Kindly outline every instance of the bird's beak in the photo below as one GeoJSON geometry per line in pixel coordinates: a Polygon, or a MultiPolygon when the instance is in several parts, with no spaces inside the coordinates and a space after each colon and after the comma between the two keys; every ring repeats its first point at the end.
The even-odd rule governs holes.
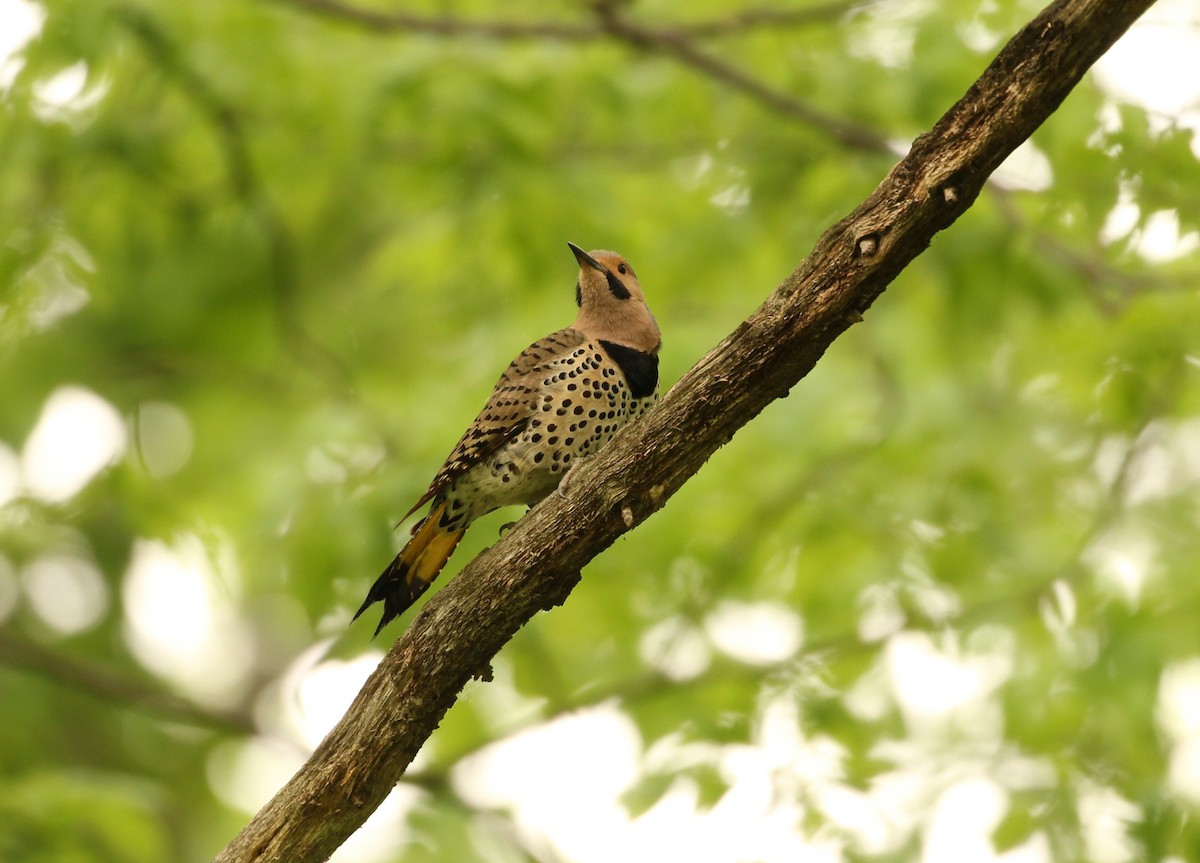
{"type": "Polygon", "coordinates": [[[580,266],[587,265],[601,272],[607,272],[604,266],[593,258],[580,247],[573,243],[568,242],[569,247],[575,256],[580,266]]]}

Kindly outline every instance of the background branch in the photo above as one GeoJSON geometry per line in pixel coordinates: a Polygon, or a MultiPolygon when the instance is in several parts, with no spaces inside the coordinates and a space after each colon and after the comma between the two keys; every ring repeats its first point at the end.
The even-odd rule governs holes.
{"type": "MultiPolygon", "coordinates": [[[[577,42],[598,41],[608,37],[605,28],[587,24],[551,21],[533,21],[517,22],[499,19],[467,19],[451,15],[428,16],[405,12],[368,9],[334,0],[275,0],[280,3],[332,19],[339,20],[378,32],[410,32],[441,36],[472,36],[493,39],[513,40],[546,39],[577,42]]],[[[728,17],[675,25],[671,31],[686,38],[709,38],[738,35],[758,29],[790,28],[828,23],[854,11],[879,4],[885,0],[833,0],[822,5],[798,9],[750,8],[728,17]]]]}
{"type": "Polygon", "coordinates": [[[313,861],[326,859],[384,799],[470,678],[489,676],[492,656],[538,611],[564,602],[588,561],[661,506],[732,435],[809,372],[835,338],[857,320],[889,283],[974,201],[990,173],[1054,111],[1087,70],[1150,5],[1152,1],[1057,0],[1014,37],[965,95],[910,151],[862,205],[824,233],[809,256],[751,316],[686,374],[645,419],[631,426],[578,471],[569,497],[550,495],[497,544],[483,553],[428,602],[362,689],[349,711],[307,762],[218,857],[217,861],[313,861]]]}
{"type": "Polygon", "coordinates": [[[271,290],[281,341],[337,393],[354,392],[353,379],[346,364],[316,339],[299,319],[297,296],[301,285],[296,264],[298,258],[296,244],[282,214],[269,195],[255,165],[237,112],[197,71],[190,67],[168,34],[144,11],[129,6],[118,9],[118,18],[137,39],[148,56],[168,78],[176,82],[180,89],[208,120],[223,154],[231,192],[252,215],[268,247],[268,286],[271,290]]]}
{"type": "Polygon", "coordinates": [[[592,3],[598,25],[556,22],[513,22],[501,20],[470,20],[452,16],[429,17],[397,12],[378,12],[344,4],[335,0],[274,0],[305,11],[349,22],[379,32],[405,32],[448,37],[473,37],[500,40],[546,39],[576,42],[586,42],[615,38],[638,50],[660,54],[676,60],[720,84],[742,93],[775,113],[823,131],[844,146],[869,152],[893,152],[886,138],[868,127],[824,112],[802,100],[774,88],[728,62],[699,48],[693,40],[720,35],[729,35],[760,27],[776,27],[827,22],[875,2],[836,2],[803,10],[751,9],[729,18],[691,24],[683,23],[657,27],[639,23],[621,12],[618,3],[602,0],[592,3]]]}
{"type": "Polygon", "coordinates": [[[74,692],[173,721],[210,728],[223,732],[245,734],[257,732],[256,724],[248,712],[215,710],[165,690],[160,683],[133,678],[95,663],[72,658],[28,640],[0,630],[0,662],[12,669],[35,675],[74,692]]]}
{"type": "Polygon", "coordinates": [[[685,36],[692,38],[707,38],[734,35],[761,28],[774,29],[822,24],[837,20],[851,13],[879,5],[887,0],[835,0],[828,3],[797,9],[781,9],[768,7],[747,9],[728,18],[678,25],[675,30],[685,36]]]}
{"type": "Polygon", "coordinates": [[[770,86],[723,60],[697,47],[684,27],[654,28],[642,25],[623,15],[614,0],[597,0],[593,6],[605,31],[633,47],[671,57],[696,71],[753,99],[772,111],[788,118],[822,130],[844,146],[869,152],[891,152],[888,141],[872,129],[821,111],[803,101],[770,86]]]}
{"type": "MultiPolygon", "coordinates": [[[[353,406],[355,410],[369,418],[379,438],[392,454],[399,450],[378,412],[357,396],[359,388],[347,363],[313,334],[300,315],[302,283],[297,264],[299,247],[285,216],[271,196],[252,155],[241,117],[235,107],[196,69],[190,65],[168,33],[147,12],[131,7],[118,7],[117,18],[136,38],[148,57],[206,119],[223,155],[230,194],[242,203],[254,221],[267,246],[267,284],[275,313],[274,319],[280,342],[338,400],[353,406]]],[[[278,392],[281,381],[260,379],[261,383],[272,392],[278,392]]],[[[242,369],[239,376],[248,381],[252,374],[242,369]]],[[[148,362],[146,357],[138,357],[139,363],[148,362]]]]}
{"type": "Polygon", "coordinates": [[[1027,232],[1038,251],[1045,257],[1078,274],[1087,288],[1098,309],[1107,315],[1116,315],[1136,296],[1152,291],[1188,290],[1200,280],[1200,274],[1191,273],[1169,276],[1162,273],[1139,273],[1129,272],[1109,263],[1101,249],[1081,250],[1062,241],[1055,234],[1028,223],[1014,201],[1014,193],[990,182],[989,190],[1003,219],[1015,231],[1027,232]]]}

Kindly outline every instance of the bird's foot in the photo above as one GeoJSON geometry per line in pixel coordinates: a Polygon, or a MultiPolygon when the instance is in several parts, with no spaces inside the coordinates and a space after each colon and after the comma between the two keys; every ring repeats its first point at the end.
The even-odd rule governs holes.
{"type": "Polygon", "coordinates": [[[563,477],[556,489],[557,494],[564,499],[568,498],[570,489],[569,487],[577,470],[591,455],[578,457],[572,464],[563,477]]]}
{"type": "MultiPolygon", "coordinates": [[[[518,523],[519,519],[502,524],[499,529],[499,535],[502,536],[514,527],[518,523]]],[[[526,515],[533,508],[528,506],[525,513],[526,515]]]]}

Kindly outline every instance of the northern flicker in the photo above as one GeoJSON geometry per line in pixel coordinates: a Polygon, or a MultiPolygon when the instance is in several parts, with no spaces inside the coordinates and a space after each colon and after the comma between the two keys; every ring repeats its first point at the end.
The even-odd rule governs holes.
{"type": "Polygon", "coordinates": [[[429,512],[413,529],[411,538],[374,583],[355,619],[375,602],[383,601],[383,614],[375,634],[409,607],[434,581],[473,520],[506,505],[533,505],[552,492],[575,463],[602,447],[620,427],[646,410],[657,398],[660,331],[631,265],[615,251],[587,251],[568,243],[580,266],[574,294],[579,310],[574,323],[531,344],[505,369],[482,411],[469,426],[425,492],[403,518],[429,503],[429,512]]]}

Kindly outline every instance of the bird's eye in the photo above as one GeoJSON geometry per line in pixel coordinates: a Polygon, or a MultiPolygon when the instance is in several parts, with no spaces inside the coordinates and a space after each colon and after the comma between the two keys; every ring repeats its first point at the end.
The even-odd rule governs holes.
{"type": "Polygon", "coordinates": [[[618,272],[624,275],[627,271],[627,267],[625,263],[621,262],[618,266],[618,272]]]}

